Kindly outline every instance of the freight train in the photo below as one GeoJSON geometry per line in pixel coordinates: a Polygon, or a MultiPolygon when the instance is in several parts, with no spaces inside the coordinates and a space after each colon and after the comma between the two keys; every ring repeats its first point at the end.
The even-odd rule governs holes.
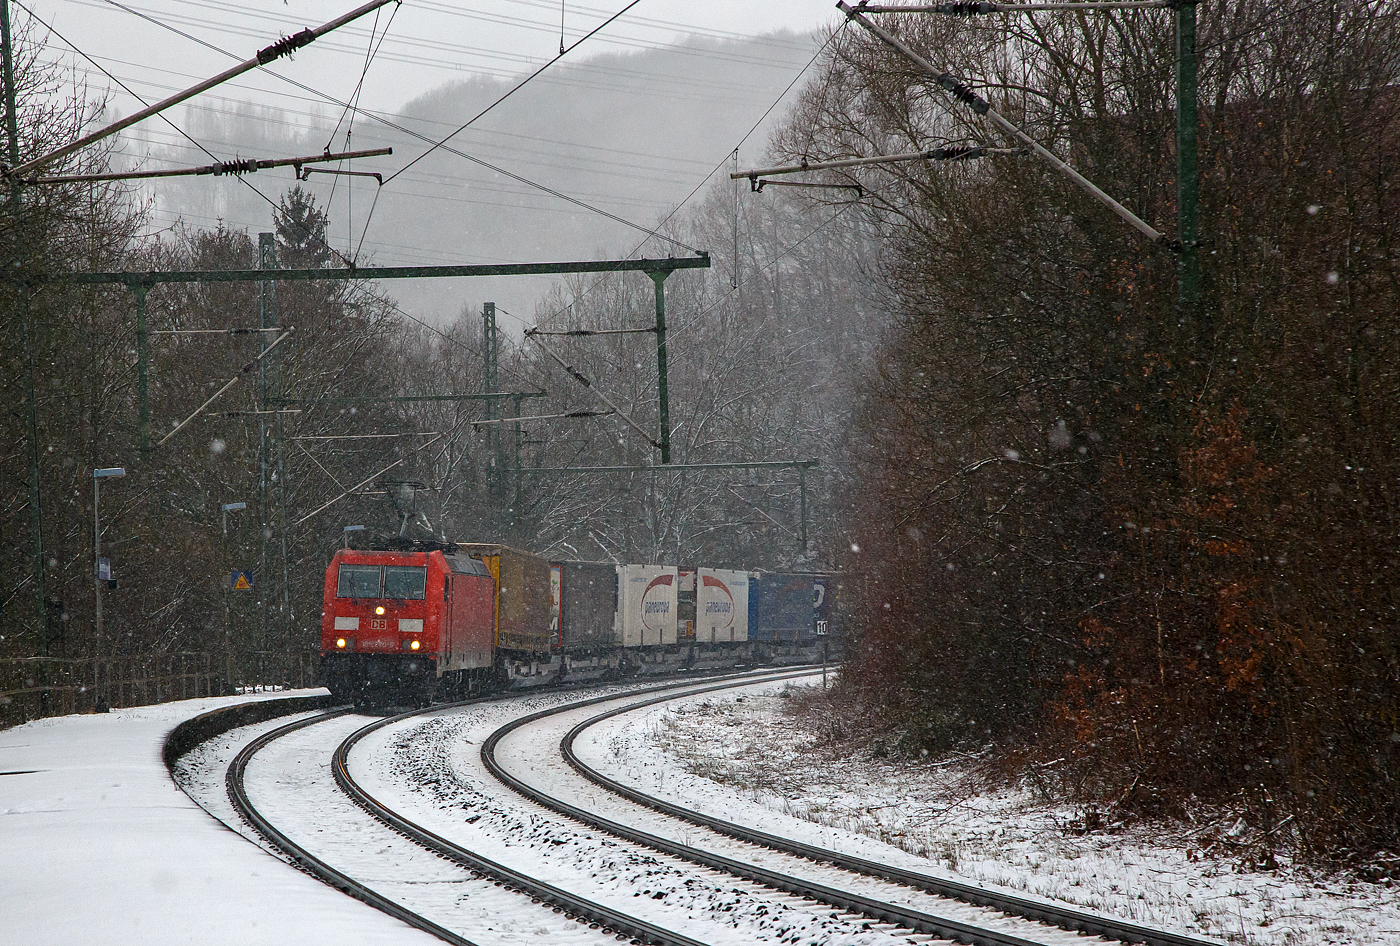
{"type": "Polygon", "coordinates": [[[681,669],[714,669],[752,663],[795,663],[824,656],[840,591],[838,574],[552,561],[504,545],[398,541],[382,548],[338,550],[326,571],[321,633],[323,681],[337,698],[360,705],[424,705],[438,697],[456,699],[491,690],[570,680],[603,679],[681,669]]]}

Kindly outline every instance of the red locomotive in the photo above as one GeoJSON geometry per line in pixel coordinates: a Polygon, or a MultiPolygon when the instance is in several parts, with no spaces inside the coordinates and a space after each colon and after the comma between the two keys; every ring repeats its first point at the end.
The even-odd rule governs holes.
{"type": "Polygon", "coordinates": [[[467,546],[433,543],[403,543],[404,548],[337,551],[326,573],[321,638],[326,684],[337,697],[363,705],[375,702],[427,704],[439,687],[450,693],[480,692],[500,671],[503,660],[549,655],[547,574],[543,601],[530,600],[525,574],[533,557],[499,546],[467,546]],[[543,633],[531,634],[527,629],[538,624],[543,633]]]}

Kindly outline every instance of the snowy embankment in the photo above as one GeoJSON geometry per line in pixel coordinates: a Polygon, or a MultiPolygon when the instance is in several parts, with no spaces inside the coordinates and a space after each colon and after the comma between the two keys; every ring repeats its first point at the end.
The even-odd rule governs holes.
{"type": "Polygon", "coordinates": [[[1076,833],[1080,812],[1049,801],[1032,787],[988,790],[973,766],[952,762],[924,765],[832,752],[801,715],[788,713],[787,685],[775,684],[674,702],[610,720],[584,734],[574,748],[586,763],[643,791],[733,821],[870,858],[1061,901],[1141,923],[1253,946],[1294,946],[1298,944],[1388,944],[1400,942],[1400,887],[1312,876],[1296,867],[1268,873],[1239,870],[1231,860],[1192,848],[1190,839],[1200,833],[1169,825],[1144,826],[1120,833],[1076,833]]]}
{"type": "Polygon", "coordinates": [[[206,711],[257,697],[234,697],[197,700],[36,721],[0,733],[0,942],[30,945],[100,943],[106,946],[181,944],[244,946],[249,942],[332,946],[439,942],[289,867],[211,817],[175,785],[161,760],[164,738],[179,723],[206,711]]]}

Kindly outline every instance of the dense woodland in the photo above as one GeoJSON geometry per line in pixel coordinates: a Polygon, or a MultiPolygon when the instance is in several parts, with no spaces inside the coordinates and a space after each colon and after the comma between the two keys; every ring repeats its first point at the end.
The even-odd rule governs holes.
{"type": "MultiPolygon", "coordinates": [[[[257,326],[260,315],[294,331],[285,344],[164,445],[140,451],[135,300],[128,288],[65,284],[62,272],[340,267],[325,210],[301,190],[268,184],[270,257],[245,230],[180,226],[152,235],[139,193],[96,184],[21,188],[0,205],[5,346],[0,352],[0,657],[11,661],[314,652],[323,566],[349,523],[394,529],[406,512],[440,536],[509,542],[559,558],[844,569],[856,613],[843,695],[912,754],[992,746],[1009,765],[1034,768],[1038,783],[1115,818],[1183,814],[1206,802],[1244,811],[1262,864],[1278,850],[1333,860],[1400,848],[1400,673],[1396,610],[1400,287],[1396,251],[1400,39],[1393,2],[1244,2],[1200,8],[1203,299],[1196,310],[1178,305],[1176,256],[1149,243],[1032,156],[910,163],[805,178],[862,188],[753,193],[722,180],[665,223],[668,235],[711,252],[712,269],[676,273],[666,281],[674,460],[687,463],[815,458],[804,547],[795,472],[641,473],[606,479],[551,469],[655,462],[654,450],[615,414],[485,426],[473,421],[607,409],[548,355],[552,350],[647,431],[658,426],[655,336],[524,337],[503,317],[496,388],[549,395],[497,403],[342,400],[487,390],[481,311],[409,315],[393,301],[393,284],[350,281],[160,285],[146,296],[150,331],[257,326]],[[93,629],[92,469],[122,465],[128,475],[103,484],[102,532],[120,587],[107,592],[103,639],[93,629]],[[229,568],[255,572],[256,594],[229,599],[229,568]]],[[[895,16],[881,21],[1156,227],[1172,232],[1175,215],[1173,33],[1166,11],[995,19],[895,16]]],[[[850,24],[837,32],[772,147],[772,159],[814,161],[966,143],[1007,146],[890,49],[850,24]]],[[[257,335],[149,335],[152,439],[162,438],[259,354],[257,335]]],[[[638,273],[564,279],[527,322],[545,330],[648,328],[655,318],[652,280],[638,273]]],[[[34,61],[20,41],[20,155],[35,155],[93,123],[101,105],[34,61]]],[[[86,152],[65,169],[102,168],[104,155],[86,152]]]]}
{"type": "MultiPolygon", "coordinates": [[[[850,572],[862,576],[862,633],[851,691],[901,733],[909,750],[996,746],[1109,818],[1182,813],[1204,801],[1244,810],[1263,864],[1279,850],[1345,858],[1400,847],[1400,640],[1396,637],[1400,459],[1396,341],[1400,336],[1400,122],[1400,32],[1395,3],[1244,2],[1199,7],[1203,303],[1194,312],[1178,306],[1175,257],[1139,236],[1043,163],[1024,156],[862,173],[882,239],[881,300],[897,321],[878,355],[853,443],[863,489],[852,496],[850,572]]],[[[1176,209],[1172,16],[1147,13],[977,20],[912,16],[880,20],[937,65],[948,68],[1148,222],[1172,233],[1176,209]]],[[[790,159],[905,152],[948,141],[1004,145],[883,43],[849,25],[827,55],[828,80],[812,86],[779,145],[790,159]]]]}

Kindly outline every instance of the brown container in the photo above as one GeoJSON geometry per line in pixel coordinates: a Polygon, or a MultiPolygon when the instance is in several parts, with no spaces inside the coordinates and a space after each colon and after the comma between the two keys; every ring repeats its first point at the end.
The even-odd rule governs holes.
{"type": "Polygon", "coordinates": [[[546,560],[530,553],[495,544],[458,544],[459,550],[482,560],[492,575],[496,588],[495,625],[495,645],[498,650],[519,656],[548,657],[552,636],[550,630],[551,604],[549,566],[546,560]]]}

